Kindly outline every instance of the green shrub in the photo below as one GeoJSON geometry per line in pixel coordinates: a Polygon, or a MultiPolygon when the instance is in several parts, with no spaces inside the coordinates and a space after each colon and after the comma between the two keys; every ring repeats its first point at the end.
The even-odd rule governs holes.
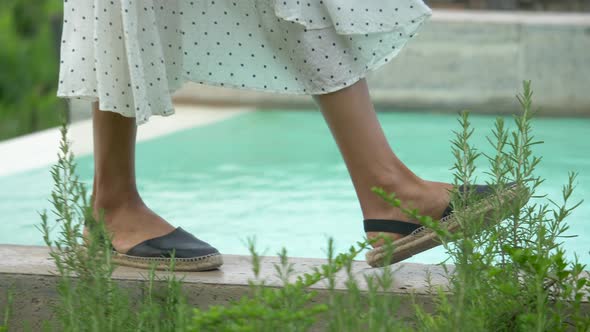
{"type": "Polygon", "coordinates": [[[2,325],[0,325],[0,332],[7,332],[8,330],[8,325],[11,313],[11,309],[13,301],[13,296],[12,292],[8,292],[7,295],[7,300],[6,307],[3,314],[4,316],[4,320],[2,321],[2,325]]]}
{"type": "MultiPolygon", "coordinates": [[[[51,199],[59,230],[58,239],[50,239],[50,224],[47,214],[43,212],[41,228],[61,277],[58,289],[60,300],[55,312],[59,331],[307,331],[322,321],[327,331],[589,331],[590,314],[582,309],[583,302],[588,300],[588,277],[583,272],[585,266],[567,260],[559,240],[567,229],[565,218],[581,203],[569,203],[576,175],[572,173],[563,189],[562,202],[556,203],[536,193],[541,180],[533,172],[541,159],[533,156],[532,147],[536,144],[531,131],[531,85],[526,81],[523,95],[519,97],[524,113],[515,117],[515,130],[508,130],[499,118],[489,140],[496,152],[493,156],[482,154],[468,143],[472,133],[467,112],[459,120],[461,127],[452,143],[456,162],[453,167],[456,185],[477,182],[474,161],[483,156],[491,163],[487,174],[497,190],[514,180],[522,189],[516,198],[508,202],[497,201],[496,218],[503,221],[484,229],[481,214],[462,208],[456,215],[463,228],[460,233],[450,234],[430,217],[419,215],[416,210],[401,209],[438,233],[455,268],[447,273],[449,289],[431,288],[436,300],[434,309],[429,311],[414,300],[415,315],[409,319],[399,319],[400,297],[388,292],[394,282],[390,265],[383,268],[384,273],[365,277],[368,291],[361,290],[351,268],[353,260],[369,246],[369,241],[358,242],[347,252],[335,256],[330,240],[327,263],[292,281],[293,268],[284,249],[279,255],[281,263],[276,266],[277,274],[284,283],[280,288],[267,287],[260,275],[260,258],[251,239],[249,243],[255,277],[250,283],[251,294],[225,306],[212,306],[205,310],[190,308],[182,292],[182,282],[173,275],[158,281],[152,268],[138,305],[131,303],[129,293],[118,286],[112,279],[113,265],[110,259],[111,247],[103,222],[92,217],[85,188],[76,175],[75,162],[67,141],[67,126],[63,125],[59,163],[51,169],[55,184],[51,199]],[[314,303],[316,293],[309,287],[325,281],[329,287],[327,303],[314,303]],[[337,291],[335,285],[335,273],[347,274],[346,291],[337,291]],[[85,224],[89,229],[89,242],[82,241],[82,228],[85,224]]],[[[474,200],[472,193],[461,195],[454,191],[452,198],[454,206],[469,206],[474,200]]],[[[374,187],[373,191],[395,207],[401,207],[401,201],[393,194],[374,187]]],[[[386,241],[386,248],[392,253],[392,241],[386,241]]]]}
{"type": "Polygon", "coordinates": [[[0,4],[0,68],[0,140],[59,125],[59,110],[66,108],[64,101],[56,97],[58,78],[59,54],[59,42],[61,15],[61,0],[39,0],[35,1],[17,0],[3,0],[0,4]]]}
{"type": "MultiPolygon", "coordinates": [[[[523,95],[518,96],[524,113],[515,118],[515,131],[507,131],[501,118],[497,120],[490,143],[496,148],[496,155],[485,157],[489,160],[491,182],[501,184],[511,179],[519,184],[526,184],[528,190],[501,209],[499,219],[509,215],[506,220],[489,230],[483,232],[479,223],[474,223],[471,215],[458,214],[464,231],[457,235],[444,234],[444,229],[440,232],[451,259],[455,265],[455,271],[449,275],[452,294],[440,292],[438,307],[433,315],[417,308],[421,330],[436,331],[562,331],[572,328],[579,331],[587,331],[590,327],[590,313],[582,311],[581,306],[584,297],[588,298],[588,276],[583,274],[585,266],[576,261],[568,262],[565,257],[565,251],[559,241],[568,229],[565,219],[581,202],[571,203],[570,198],[573,191],[576,175],[570,172],[568,183],[562,188],[562,202],[555,202],[537,194],[537,189],[543,180],[533,174],[541,159],[533,155],[532,147],[543,142],[535,141],[531,131],[532,95],[529,82],[525,82],[523,95]],[[525,205],[530,196],[534,199],[525,205]]],[[[469,128],[468,115],[464,114],[460,121],[462,128],[453,144],[457,162],[454,167],[457,183],[473,183],[473,161],[481,155],[467,143],[472,132],[469,128]]],[[[457,205],[464,205],[470,200],[468,196],[453,198],[457,205]]]]}

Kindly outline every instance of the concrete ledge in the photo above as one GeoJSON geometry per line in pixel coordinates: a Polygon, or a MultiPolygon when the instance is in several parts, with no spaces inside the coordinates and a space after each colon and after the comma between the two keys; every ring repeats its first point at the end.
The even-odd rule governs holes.
{"type": "MultiPolygon", "coordinates": [[[[48,255],[48,247],[38,246],[0,245],[0,313],[4,313],[7,303],[7,291],[14,293],[13,312],[10,322],[11,331],[19,331],[29,328],[33,331],[41,330],[43,321],[51,321],[52,315],[51,307],[55,304],[58,298],[56,287],[59,280],[54,266],[48,255]]],[[[225,263],[220,270],[207,272],[175,273],[184,280],[184,292],[190,304],[203,310],[212,305],[223,305],[249,294],[248,281],[254,278],[249,256],[224,255],[225,263]]],[[[397,314],[402,319],[411,317],[414,313],[411,296],[428,311],[434,308],[435,295],[431,293],[426,281],[429,277],[432,286],[446,289],[448,285],[444,270],[441,266],[406,263],[393,264],[393,286],[389,292],[399,295],[402,304],[397,314]]],[[[142,296],[142,290],[146,277],[146,270],[124,267],[119,267],[115,270],[114,278],[121,287],[127,290],[133,303],[142,296]]],[[[260,274],[269,286],[281,287],[280,279],[275,275],[274,265],[279,263],[278,257],[262,257],[260,274]]],[[[363,277],[382,274],[384,269],[369,268],[365,261],[356,261],[353,266],[353,275],[357,279],[360,289],[366,291],[367,287],[363,277]]],[[[309,272],[327,262],[323,259],[291,258],[290,262],[294,264],[295,276],[309,272]]],[[[326,302],[328,293],[325,284],[320,284],[312,288],[318,292],[316,302],[326,302]]],[[[345,290],[346,276],[341,272],[337,277],[336,289],[345,290]]],[[[157,272],[158,277],[167,276],[167,272],[157,272]]],[[[321,321],[317,327],[317,331],[323,330],[321,321]]],[[[585,302],[584,307],[590,310],[590,304],[585,302]]],[[[452,266],[447,267],[452,273],[452,266]]]]}
{"type": "MultiPolygon", "coordinates": [[[[590,14],[504,12],[435,10],[431,21],[426,24],[394,61],[366,76],[376,108],[417,109],[428,109],[446,112],[455,112],[465,109],[478,113],[513,113],[521,110],[514,95],[520,92],[522,80],[532,80],[535,104],[542,115],[555,116],[590,116],[590,96],[587,92],[590,84],[590,14]]],[[[190,83],[174,96],[179,103],[244,104],[260,107],[313,108],[318,107],[309,96],[275,94],[202,85],[190,83]]]]}
{"type": "MultiPolygon", "coordinates": [[[[15,294],[11,322],[18,326],[10,325],[16,330],[22,330],[27,323],[35,331],[40,330],[41,323],[51,319],[51,305],[55,303],[58,297],[56,290],[58,279],[55,268],[48,255],[48,248],[39,246],[0,245],[0,313],[3,313],[7,303],[7,290],[15,294]]],[[[202,308],[218,304],[226,304],[249,293],[248,281],[254,277],[251,269],[250,258],[246,256],[224,255],[225,263],[219,271],[188,273],[176,273],[184,278],[184,291],[192,305],[202,308]]],[[[390,292],[404,295],[402,301],[410,303],[410,292],[427,308],[433,305],[431,296],[425,282],[429,274],[433,285],[443,287],[447,285],[442,267],[438,266],[407,263],[401,263],[394,266],[394,285],[390,292]]],[[[139,298],[142,292],[141,287],[147,271],[128,267],[118,267],[113,275],[120,286],[129,290],[132,298],[139,298]]],[[[269,286],[281,286],[280,279],[275,276],[274,264],[280,263],[277,257],[262,257],[261,273],[269,286]]],[[[314,267],[318,267],[327,261],[320,259],[293,258],[289,261],[294,264],[296,275],[311,272],[314,267]]],[[[354,263],[354,275],[358,277],[359,285],[362,290],[367,289],[362,276],[383,273],[382,269],[371,269],[363,260],[354,263]]],[[[313,288],[318,291],[317,301],[325,301],[327,297],[326,285],[321,284],[313,288]]],[[[336,289],[345,290],[345,275],[338,275],[336,289]]],[[[408,304],[400,313],[400,317],[411,315],[412,307],[408,304]]],[[[159,272],[157,276],[165,276],[167,272],[159,272]]]]}

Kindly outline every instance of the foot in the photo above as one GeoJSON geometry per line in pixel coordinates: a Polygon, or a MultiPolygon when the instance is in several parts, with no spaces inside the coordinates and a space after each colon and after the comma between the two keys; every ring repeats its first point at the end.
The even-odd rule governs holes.
{"type": "Polygon", "coordinates": [[[98,217],[98,212],[100,208],[105,210],[104,218],[107,230],[112,236],[112,244],[115,250],[120,253],[126,253],[132,248],[143,241],[168,234],[176,230],[173,226],[146,206],[139,196],[113,204],[109,204],[101,203],[101,199],[96,199],[94,203],[94,217],[98,217]]]}
{"type": "MultiPolygon", "coordinates": [[[[391,188],[383,187],[386,192],[394,192],[397,198],[401,200],[403,208],[418,209],[418,214],[431,217],[435,220],[441,219],[443,214],[450,202],[453,185],[447,183],[427,181],[422,181],[418,183],[400,188],[391,188]]],[[[364,219],[379,219],[404,221],[419,224],[418,220],[412,220],[402,212],[399,208],[395,208],[387,204],[379,197],[376,194],[374,200],[380,200],[380,203],[376,201],[371,202],[372,208],[367,210],[364,214],[364,219]]],[[[395,233],[383,233],[393,241],[403,238],[404,235],[395,233]]],[[[375,232],[366,232],[368,239],[374,239],[381,233],[375,232]]],[[[383,245],[384,240],[380,240],[373,244],[375,248],[383,245]]]]}

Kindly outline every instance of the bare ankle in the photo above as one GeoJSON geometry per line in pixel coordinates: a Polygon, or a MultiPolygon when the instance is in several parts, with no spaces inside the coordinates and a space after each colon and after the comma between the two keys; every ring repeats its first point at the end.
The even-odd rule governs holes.
{"type": "MultiPolygon", "coordinates": [[[[427,182],[418,178],[412,181],[407,181],[403,183],[382,182],[373,186],[381,188],[387,193],[391,193],[395,194],[395,198],[400,199],[403,207],[410,208],[415,208],[416,202],[420,202],[424,198],[424,194],[429,190],[429,186],[427,182]]],[[[370,191],[360,202],[362,211],[365,219],[371,219],[390,218],[394,215],[399,215],[402,211],[392,206],[376,194],[370,191]]]]}
{"type": "Polygon", "coordinates": [[[130,207],[142,205],[143,201],[136,190],[117,191],[105,190],[97,189],[97,190],[92,202],[95,212],[100,209],[104,209],[107,211],[113,211],[125,207],[130,207]]]}

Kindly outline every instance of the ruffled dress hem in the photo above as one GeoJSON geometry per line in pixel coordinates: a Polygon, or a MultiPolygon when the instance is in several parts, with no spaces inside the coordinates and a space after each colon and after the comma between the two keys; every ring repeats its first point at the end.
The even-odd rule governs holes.
{"type": "MultiPolygon", "coordinates": [[[[342,9],[363,11],[364,6],[352,1],[348,7],[342,7],[348,0],[319,1],[324,4],[316,8],[303,5],[294,6],[286,1],[261,0],[252,5],[234,1],[232,6],[243,5],[249,8],[235,9],[233,13],[244,13],[245,19],[235,18],[235,26],[246,25],[248,16],[260,15],[250,24],[259,28],[256,36],[247,29],[227,29],[227,40],[191,37],[199,33],[212,33],[209,28],[218,24],[218,16],[228,15],[229,8],[219,8],[220,15],[211,15],[203,9],[201,25],[185,17],[182,23],[177,23],[178,14],[183,15],[182,0],[172,1],[160,7],[169,17],[154,12],[158,6],[144,7],[133,0],[120,0],[111,3],[112,7],[102,1],[96,0],[93,9],[85,8],[88,16],[96,15],[94,29],[84,36],[78,31],[84,22],[80,21],[80,13],[74,17],[64,17],[64,34],[58,96],[64,98],[74,98],[98,102],[101,110],[115,112],[127,117],[135,117],[137,125],[145,124],[152,115],[169,116],[175,114],[171,95],[187,82],[262,92],[299,95],[319,95],[334,92],[352,85],[395,58],[408,41],[431,15],[430,9],[420,0],[389,0],[381,3],[384,8],[365,8],[366,12],[378,15],[370,19],[363,15],[343,15],[342,9]],[[412,10],[393,19],[387,14],[399,11],[397,5],[405,1],[412,10]],[[258,69],[250,71],[252,77],[246,77],[241,68],[264,64],[265,71],[258,69]],[[71,76],[75,69],[85,70],[85,74],[79,74],[83,83],[76,83],[77,76],[71,76]],[[218,54],[210,54],[215,48],[213,40],[224,43],[218,54]],[[234,49],[224,45],[230,41],[235,43],[235,53],[240,52],[240,57],[231,57],[234,49]],[[149,43],[154,50],[150,57],[143,52],[149,43]],[[72,54],[77,48],[88,49],[86,54],[72,54]],[[89,67],[85,58],[94,58],[94,65],[89,67]],[[234,61],[234,67],[220,67],[224,63],[234,61]],[[245,39],[252,45],[244,50],[245,39]],[[100,14],[114,12],[105,19],[100,14]],[[253,48],[257,43],[262,47],[256,52],[253,48]],[[314,54],[309,51],[322,50],[322,54],[314,54]],[[68,25],[68,19],[77,21],[68,25]],[[102,25],[109,20],[108,28],[102,25]],[[219,55],[229,50],[229,55],[219,55]],[[175,34],[167,34],[174,29],[175,34]],[[256,56],[256,61],[248,62],[256,56]],[[81,34],[84,42],[79,41],[81,34]],[[220,74],[215,76],[217,68],[220,74]]],[[[224,32],[219,28],[215,32],[220,35],[224,32]]],[[[191,15],[199,15],[193,10],[191,15]]],[[[145,1],[155,4],[153,0],[145,1]]]]}

